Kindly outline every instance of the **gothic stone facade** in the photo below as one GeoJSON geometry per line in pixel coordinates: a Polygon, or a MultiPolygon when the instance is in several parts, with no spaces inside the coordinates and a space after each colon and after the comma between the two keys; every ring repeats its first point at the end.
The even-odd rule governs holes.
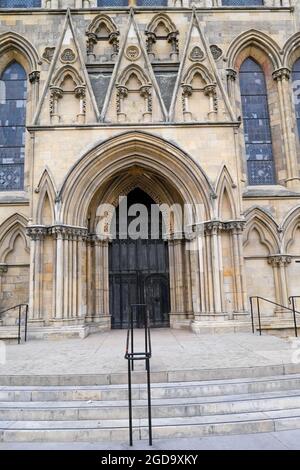
{"type": "MultiPolygon", "coordinates": [[[[293,84],[297,76],[297,62],[300,57],[300,4],[291,0],[265,0],[248,7],[249,2],[230,2],[236,6],[223,6],[221,0],[169,0],[168,6],[134,6],[110,7],[104,0],[99,8],[95,0],[44,0],[40,9],[0,9],[1,142],[0,243],[0,310],[28,301],[31,331],[87,332],[111,327],[109,292],[109,227],[100,228],[96,210],[102,202],[116,205],[119,197],[139,187],[157,203],[203,205],[201,221],[194,212],[192,223],[197,237],[197,227],[201,226],[202,250],[188,250],[189,239],[178,239],[170,232],[167,242],[169,259],[170,324],[174,327],[187,326],[195,328],[203,322],[238,322],[249,318],[249,295],[260,295],[285,305],[289,296],[300,294],[300,213],[299,136],[297,126],[297,100],[293,99],[293,84]],[[23,86],[26,91],[26,100],[15,91],[23,86]],[[22,119],[26,110],[26,130],[22,131],[22,119]]],[[[11,317],[2,317],[2,326],[14,321],[11,317]]],[[[269,308],[270,317],[276,319],[277,312],[269,308]]]]}

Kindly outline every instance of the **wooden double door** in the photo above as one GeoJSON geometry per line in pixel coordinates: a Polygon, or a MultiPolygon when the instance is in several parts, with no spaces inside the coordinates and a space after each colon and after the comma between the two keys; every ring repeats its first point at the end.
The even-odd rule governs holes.
{"type": "MultiPolygon", "coordinates": [[[[120,239],[118,229],[119,225],[118,218],[119,214],[116,210],[116,236],[109,246],[109,274],[110,296],[110,308],[112,324],[112,328],[127,328],[131,304],[145,304],[152,327],[169,327],[170,296],[169,291],[169,270],[167,242],[162,237],[162,223],[160,219],[159,236],[154,239],[149,237],[133,239],[129,237],[125,239],[120,239]]],[[[155,202],[140,189],[135,189],[128,196],[127,202],[128,208],[133,204],[144,204],[148,209],[149,218],[148,222],[150,235],[151,213],[150,207],[155,202]]],[[[139,315],[134,315],[134,327],[142,326],[139,315]]],[[[128,224],[133,219],[128,216],[128,224]]]]}

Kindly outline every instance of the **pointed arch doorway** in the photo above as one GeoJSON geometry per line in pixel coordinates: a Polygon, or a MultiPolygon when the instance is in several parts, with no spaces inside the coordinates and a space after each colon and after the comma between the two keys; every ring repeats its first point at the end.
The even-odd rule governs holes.
{"type": "MultiPolygon", "coordinates": [[[[112,328],[117,329],[127,328],[130,309],[132,304],[142,303],[146,305],[152,327],[169,327],[170,300],[168,244],[163,238],[162,218],[160,213],[159,232],[155,238],[151,238],[151,205],[155,205],[153,199],[141,189],[135,188],[127,196],[127,206],[128,210],[135,204],[142,204],[147,208],[148,218],[148,237],[142,236],[135,239],[129,237],[125,238],[122,232],[119,217],[119,206],[116,211],[116,234],[109,246],[109,297],[112,328]]],[[[128,216],[126,229],[128,234],[128,228],[135,216],[128,216]]],[[[135,327],[139,326],[138,318],[135,322],[135,327]]]]}

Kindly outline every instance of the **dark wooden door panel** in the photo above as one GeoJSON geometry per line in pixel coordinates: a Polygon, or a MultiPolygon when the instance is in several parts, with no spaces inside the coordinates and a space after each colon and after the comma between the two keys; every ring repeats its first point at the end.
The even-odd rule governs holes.
{"type": "MultiPolygon", "coordinates": [[[[117,236],[111,243],[109,249],[110,306],[110,310],[112,317],[112,328],[127,328],[130,308],[132,304],[145,303],[150,316],[152,326],[169,326],[169,312],[170,308],[169,295],[168,254],[168,244],[163,240],[161,230],[159,239],[128,239],[119,238],[118,233],[119,222],[117,210],[117,236]]],[[[147,214],[151,215],[151,205],[155,202],[140,190],[134,190],[128,196],[128,208],[132,203],[144,203],[149,209],[147,214]]],[[[135,320],[135,326],[140,326],[135,320]]],[[[150,219],[148,223],[150,228],[150,219]]]]}

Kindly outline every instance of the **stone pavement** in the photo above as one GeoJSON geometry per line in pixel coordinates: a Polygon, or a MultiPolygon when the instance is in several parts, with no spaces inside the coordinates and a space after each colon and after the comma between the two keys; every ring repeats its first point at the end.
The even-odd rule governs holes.
{"type": "MultiPolygon", "coordinates": [[[[244,333],[232,333],[213,335],[206,334],[198,335],[188,330],[160,329],[153,329],[152,334],[152,343],[153,357],[151,363],[152,371],[158,371],[202,369],[220,369],[244,367],[271,366],[292,363],[292,342],[280,338],[267,335],[261,336],[244,333]]],[[[26,344],[16,345],[6,345],[6,363],[0,366],[0,375],[13,375],[98,374],[127,372],[127,365],[124,357],[126,330],[114,330],[91,335],[84,339],[46,340],[29,340],[26,344]]],[[[142,342],[143,334],[142,330],[135,330],[138,348],[142,342]]]]}
{"type": "Polygon", "coordinates": [[[149,447],[147,441],[135,441],[133,447],[129,447],[128,444],[110,442],[104,443],[82,443],[78,442],[70,443],[0,443],[0,450],[83,450],[161,450],[173,450],[177,451],[182,450],[300,450],[300,430],[291,430],[278,432],[236,435],[222,436],[216,436],[199,438],[179,439],[154,440],[152,447],[149,447]]]}

